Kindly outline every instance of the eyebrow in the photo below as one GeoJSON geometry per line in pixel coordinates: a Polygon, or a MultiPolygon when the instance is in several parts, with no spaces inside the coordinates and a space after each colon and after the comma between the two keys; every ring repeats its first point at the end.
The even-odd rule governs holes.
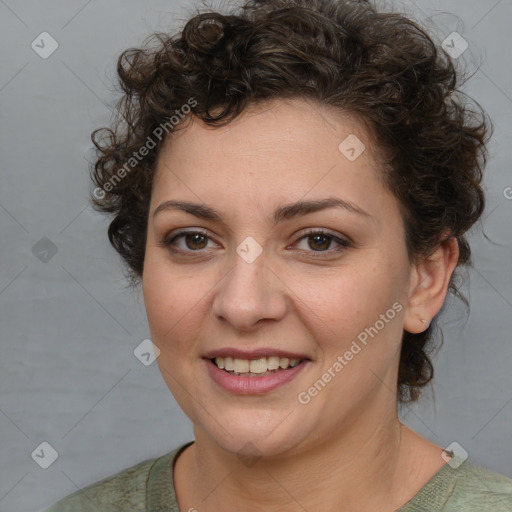
{"type": "MultiPolygon", "coordinates": [[[[350,201],[335,197],[331,197],[319,200],[299,201],[281,206],[274,211],[273,217],[275,224],[295,217],[302,216],[329,208],[341,208],[351,213],[371,218],[370,214],[355,204],[350,201]]],[[[202,219],[220,222],[223,222],[223,218],[220,212],[207,205],[183,201],[170,200],[162,203],[154,210],[153,217],[163,211],[180,210],[202,219]]]]}

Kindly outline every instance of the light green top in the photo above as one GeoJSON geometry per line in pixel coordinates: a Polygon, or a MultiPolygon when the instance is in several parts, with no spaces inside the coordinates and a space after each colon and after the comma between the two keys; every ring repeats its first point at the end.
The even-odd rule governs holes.
{"type": "MultiPolygon", "coordinates": [[[[145,461],[83,489],[69,496],[50,508],[47,512],[179,512],[173,484],[173,470],[175,458],[193,442],[189,442],[176,450],[161,457],[145,461]]],[[[512,480],[476,465],[456,455],[439,470],[412,499],[396,512],[512,512],[512,480]]]]}

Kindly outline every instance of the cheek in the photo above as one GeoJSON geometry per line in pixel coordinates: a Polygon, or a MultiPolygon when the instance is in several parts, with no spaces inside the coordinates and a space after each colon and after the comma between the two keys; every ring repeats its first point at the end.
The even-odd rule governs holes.
{"type": "Polygon", "coordinates": [[[198,280],[197,270],[190,266],[173,266],[160,254],[153,254],[148,251],[143,274],[142,284],[144,301],[152,339],[160,349],[163,357],[179,352],[188,352],[193,353],[204,320],[208,314],[208,291],[214,285],[207,278],[198,280]]]}
{"type": "Polygon", "coordinates": [[[381,327],[381,315],[386,315],[385,321],[392,318],[381,331],[386,333],[385,337],[391,340],[400,339],[401,330],[397,309],[402,309],[399,304],[403,300],[401,292],[401,276],[382,265],[367,266],[363,265],[361,269],[339,269],[335,274],[325,277],[320,281],[303,280],[301,285],[294,288],[301,299],[297,304],[302,304],[302,320],[310,319],[309,329],[323,349],[332,350],[340,350],[368,328],[379,322],[377,327],[381,327]]]}
{"type": "Polygon", "coordinates": [[[151,332],[156,342],[162,343],[171,335],[173,330],[178,326],[178,321],[187,311],[191,309],[188,290],[193,290],[193,286],[187,286],[188,278],[176,275],[170,266],[159,260],[148,251],[146,257],[142,282],[145,307],[151,332]]]}

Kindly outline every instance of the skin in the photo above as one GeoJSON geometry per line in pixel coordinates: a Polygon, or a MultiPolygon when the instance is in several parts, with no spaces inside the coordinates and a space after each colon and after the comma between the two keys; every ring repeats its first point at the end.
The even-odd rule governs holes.
{"type": "Polygon", "coordinates": [[[180,509],[204,511],[289,511],[302,510],[346,511],[395,510],[408,501],[444,464],[440,449],[398,422],[396,386],[402,331],[422,332],[442,306],[458,256],[457,243],[453,238],[442,244],[427,261],[412,263],[407,256],[402,217],[395,196],[381,183],[378,157],[369,136],[358,121],[322,106],[298,99],[276,101],[248,109],[226,127],[211,129],[196,119],[169,137],[160,154],[151,198],[142,286],[152,339],[161,352],[157,362],[167,385],[194,426],[195,441],[176,461],[174,481],[180,509]],[[264,395],[239,395],[222,390],[211,380],[202,357],[205,352],[226,347],[252,349],[269,347],[307,354],[311,361],[292,381],[264,395]],[[307,405],[296,398],[323,375],[361,333],[397,302],[402,308],[307,405]],[[329,197],[344,198],[368,213],[368,217],[333,207],[276,223],[271,216],[278,206],[300,200],[323,199],[329,197]],[[222,214],[223,222],[201,219],[183,211],[164,210],[154,214],[157,207],[168,200],[188,201],[212,206],[222,214]],[[337,147],[349,134],[355,134],[367,147],[358,158],[350,162],[337,147]],[[351,245],[338,252],[335,240],[316,242],[303,234],[310,228],[321,228],[340,238],[350,238],[351,245]],[[250,235],[264,250],[251,264],[238,255],[235,249],[250,235]],[[195,242],[182,237],[170,247],[161,243],[184,228],[204,230],[209,237],[195,242]]]}

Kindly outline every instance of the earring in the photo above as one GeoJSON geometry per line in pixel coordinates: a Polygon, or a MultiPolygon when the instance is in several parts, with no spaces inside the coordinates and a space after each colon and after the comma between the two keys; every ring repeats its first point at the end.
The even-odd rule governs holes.
{"type": "Polygon", "coordinates": [[[426,319],[421,319],[421,321],[423,324],[427,324],[428,323],[426,319]]]}

